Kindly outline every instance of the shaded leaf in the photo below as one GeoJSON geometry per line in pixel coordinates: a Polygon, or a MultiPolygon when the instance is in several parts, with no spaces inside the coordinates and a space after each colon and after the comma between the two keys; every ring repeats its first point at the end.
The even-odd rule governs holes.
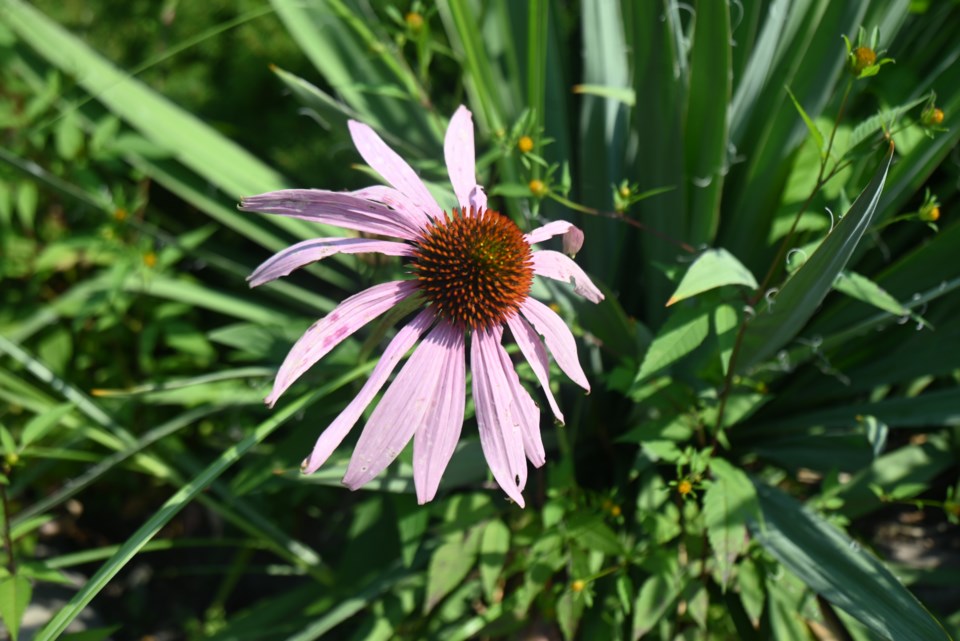
{"type": "Polygon", "coordinates": [[[752,273],[735,257],[723,248],[706,250],[692,263],[666,305],[670,306],[677,302],[708,290],[727,285],[743,285],[756,290],[758,284],[752,273]]]}

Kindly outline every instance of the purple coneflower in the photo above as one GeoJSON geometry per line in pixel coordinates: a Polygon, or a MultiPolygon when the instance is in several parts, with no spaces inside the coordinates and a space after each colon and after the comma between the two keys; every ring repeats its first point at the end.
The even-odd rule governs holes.
{"type": "Polygon", "coordinates": [[[409,165],[367,125],[350,120],[349,129],[358,153],[393,187],[375,186],[347,193],[318,190],[281,190],[243,199],[240,209],[320,222],[360,232],[397,238],[400,242],[361,238],[321,238],[304,241],[280,252],[258,267],[249,278],[251,286],[261,285],[332,254],[374,252],[407,258],[412,278],[376,285],[348,298],[304,333],[283,361],[266,402],[271,406],[304,372],[355,331],[408,298],[417,297],[423,309],[394,336],[360,392],[322,434],[301,469],[312,474],[328,459],[381,389],[402,357],[420,341],[373,411],[360,436],[343,481],[353,491],[383,472],[413,437],[414,480],[420,504],[432,500],[460,436],[465,406],[467,340],[474,402],[483,453],[499,486],[522,507],[527,473],[526,458],[537,468],[546,461],[539,429],[539,409],[521,384],[502,342],[505,326],[533,370],[558,421],[564,420],[549,387],[547,355],[541,337],[561,369],[577,384],[589,391],[589,385],[578,360],[574,337],[557,314],[529,294],[535,275],[573,283],[576,292],[595,303],[604,297],[572,259],[559,252],[532,249],[532,245],[562,234],[566,253],[575,254],[582,243],[583,232],[567,222],[555,221],[524,234],[509,218],[487,208],[486,194],[476,182],[472,113],[461,105],[451,119],[444,141],[445,162],[460,207],[447,215],[409,165]]]}

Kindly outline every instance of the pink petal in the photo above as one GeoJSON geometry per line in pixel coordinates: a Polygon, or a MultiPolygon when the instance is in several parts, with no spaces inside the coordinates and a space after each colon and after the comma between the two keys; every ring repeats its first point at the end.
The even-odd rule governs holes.
{"type": "Polygon", "coordinates": [[[436,413],[441,401],[439,394],[441,390],[441,364],[445,362],[448,353],[454,349],[447,339],[448,326],[441,322],[427,335],[408,360],[371,415],[354,449],[343,483],[352,490],[356,490],[382,472],[401,452],[417,430],[421,429],[428,416],[436,413]]]}
{"type": "Polygon", "coordinates": [[[547,250],[541,250],[532,253],[532,266],[535,274],[573,284],[575,292],[593,303],[598,303],[604,299],[602,292],[595,286],[586,274],[573,260],[558,252],[547,250]]]}
{"type": "Polygon", "coordinates": [[[239,210],[280,215],[322,223],[363,232],[389,236],[414,241],[419,235],[419,229],[398,216],[394,211],[385,206],[352,194],[310,189],[292,189],[270,192],[254,196],[243,198],[239,210]]]}
{"type": "Polygon", "coordinates": [[[271,392],[265,401],[272,407],[282,393],[306,371],[337,345],[371,320],[380,315],[416,291],[418,285],[413,281],[394,281],[373,286],[346,299],[325,317],[312,325],[301,337],[288,354],[278,372],[271,392]]]}
{"type": "Polygon", "coordinates": [[[557,235],[563,234],[563,252],[571,256],[575,255],[582,246],[584,238],[583,232],[578,228],[566,221],[553,221],[532,231],[524,236],[525,240],[531,245],[542,242],[557,235]]]}
{"type": "MultiPolygon", "coordinates": [[[[444,154],[448,173],[457,198],[461,208],[466,211],[474,204],[472,196],[483,195],[482,190],[477,189],[475,159],[474,132],[471,112],[462,104],[456,111],[452,117],[446,132],[444,143],[444,154]]],[[[485,195],[482,201],[485,207],[485,195]]]]}
{"type": "Polygon", "coordinates": [[[487,197],[482,187],[478,185],[470,192],[469,200],[469,204],[476,211],[487,210],[487,197]]]}
{"type": "Polygon", "coordinates": [[[320,435],[311,454],[302,464],[301,471],[306,474],[313,473],[322,466],[333,452],[338,447],[387,380],[398,363],[434,321],[435,315],[431,309],[424,309],[411,322],[401,329],[390,342],[367,380],[359,392],[330,425],[320,435]]]}
{"type": "Polygon", "coordinates": [[[549,385],[549,365],[545,348],[537,335],[520,315],[514,315],[507,319],[507,323],[520,350],[540,383],[545,394],[552,412],[559,423],[564,424],[564,419],[549,385]]]}
{"type": "Polygon", "coordinates": [[[391,256],[412,256],[413,249],[411,245],[403,243],[361,238],[318,238],[303,241],[277,253],[258,267],[248,278],[251,287],[255,287],[287,275],[299,267],[318,261],[337,253],[366,253],[373,252],[391,256]]]}
{"type": "Polygon", "coordinates": [[[540,432],[540,414],[539,409],[521,383],[510,358],[503,346],[498,340],[496,346],[503,371],[511,391],[512,401],[511,410],[515,425],[519,423],[524,450],[531,463],[536,467],[542,466],[545,462],[545,453],[540,432]]]}
{"type": "Polygon", "coordinates": [[[521,313],[539,334],[543,336],[547,347],[562,370],[573,381],[589,392],[590,387],[578,359],[575,339],[560,317],[544,304],[532,298],[528,297],[520,306],[521,313]]]}
{"type": "Polygon", "coordinates": [[[404,218],[408,226],[415,229],[423,229],[430,225],[431,219],[405,195],[396,189],[383,185],[375,185],[351,192],[356,196],[381,203],[390,207],[400,216],[404,218]]]}
{"type": "Polygon", "coordinates": [[[444,213],[424,184],[411,167],[394,151],[367,125],[350,119],[348,126],[355,146],[364,160],[390,184],[410,199],[417,208],[434,218],[442,218],[444,213]]]}
{"type": "Polygon", "coordinates": [[[439,337],[447,346],[442,362],[434,365],[440,372],[439,384],[436,389],[435,404],[430,407],[423,426],[415,433],[413,455],[414,477],[419,504],[424,504],[435,497],[441,478],[452,456],[460,436],[465,411],[465,352],[464,331],[441,322],[439,337]]]}
{"type": "Polygon", "coordinates": [[[475,330],[472,335],[471,356],[471,369],[473,376],[473,394],[482,449],[495,479],[504,491],[523,508],[524,503],[521,491],[525,484],[527,473],[523,442],[519,422],[515,422],[514,415],[511,410],[512,396],[497,350],[500,338],[492,330],[475,330]]]}

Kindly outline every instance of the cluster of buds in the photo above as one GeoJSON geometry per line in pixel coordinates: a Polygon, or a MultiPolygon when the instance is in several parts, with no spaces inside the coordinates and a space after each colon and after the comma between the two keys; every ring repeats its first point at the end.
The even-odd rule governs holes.
{"type": "Polygon", "coordinates": [[[857,41],[855,45],[844,35],[844,39],[847,51],[847,66],[851,73],[858,79],[874,76],[879,72],[881,66],[895,61],[891,58],[882,58],[884,50],[878,50],[879,30],[875,28],[868,40],[865,30],[861,27],[858,34],[857,41]]]}

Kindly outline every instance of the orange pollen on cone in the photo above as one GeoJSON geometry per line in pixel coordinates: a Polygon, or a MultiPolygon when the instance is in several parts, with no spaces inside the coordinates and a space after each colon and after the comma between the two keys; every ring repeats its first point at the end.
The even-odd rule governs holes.
{"type": "Polygon", "coordinates": [[[518,311],[519,307],[529,294],[533,277],[531,250],[519,228],[508,218],[494,211],[471,209],[466,212],[455,208],[451,217],[433,221],[416,242],[410,266],[417,279],[421,293],[434,305],[439,315],[461,328],[476,330],[501,324],[518,311]]]}

